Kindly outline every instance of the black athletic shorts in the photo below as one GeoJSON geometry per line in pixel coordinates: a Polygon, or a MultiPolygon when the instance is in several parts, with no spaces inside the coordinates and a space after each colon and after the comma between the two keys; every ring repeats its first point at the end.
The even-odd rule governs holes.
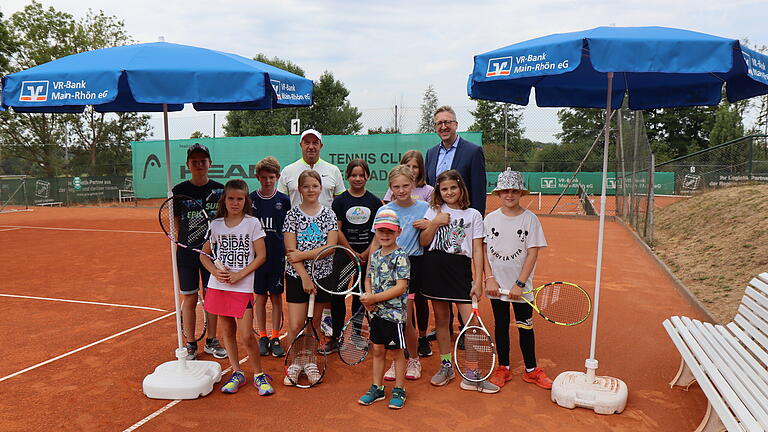
{"type": "Polygon", "coordinates": [[[383,345],[386,349],[397,350],[405,348],[405,338],[404,334],[405,328],[405,323],[398,323],[386,320],[377,316],[373,315],[370,320],[370,339],[373,344],[383,345]]]}
{"type": "Polygon", "coordinates": [[[259,295],[274,294],[276,295],[284,293],[284,279],[285,273],[281,271],[279,272],[254,272],[254,293],[259,295]]]}
{"type": "Polygon", "coordinates": [[[197,265],[183,266],[178,266],[179,286],[181,294],[186,295],[196,294],[200,288],[200,281],[202,278],[202,285],[204,290],[207,289],[208,282],[211,275],[202,264],[197,265]]]}
{"type": "MultiPolygon", "coordinates": [[[[300,278],[293,277],[287,274],[285,275],[285,285],[286,301],[289,303],[308,303],[309,299],[309,294],[305,293],[300,278]]],[[[330,294],[318,288],[315,300],[316,303],[326,303],[330,302],[330,294]]],[[[329,278],[319,280],[321,284],[327,283],[329,278]]]]}

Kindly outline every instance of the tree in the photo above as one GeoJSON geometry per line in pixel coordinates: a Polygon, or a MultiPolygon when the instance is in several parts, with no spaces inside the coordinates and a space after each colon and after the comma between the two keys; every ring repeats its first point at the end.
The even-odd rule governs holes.
{"type": "Polygon", "coordinates": [[[0,11],[0,75],[5,75],[8,71],[10,64],[10,57],[16,50],[16,42],[12,39],[11,34],[6,23],[3,19],[3,15],[0,11]]]}
{"type": "MultiPolygon", "coordinates": [[[[83,170],[77,163],[87,160],[87,172],[96,175],[98,161],[115,166],[124,162],[103,159],[110,154],[124,156],[129,152],[127,139],[134,137],[146,137],[149,129],[148,116],[132,114],[99,114],[89,107],[81,115],[63,114],[32,114],[0,112],[0,139],[8,148],[6,154],[32,163],[34,170],[25,174],[58,175],[66,169],[69,161],[64,159],[71,143],[75,155],[72,159],[77,170],[83,170]],[[118,146],[123,147],[118,151],[108,152],[101,158],[98,154],[99,150],[110,148],[114,150],[118,146]]],[[[33,1],[22,10],[13,14],[6,24],[14,50],[11,54],[8,70],[13,72],[29,68],[65,56],[94,49],[122,45],[133,42],[124,29],[124,23],[113,16],[107,16],[102,12],[89,11],[84,17],[77,19],[70,14],[58,11],[51,7],[45,9],[40,3],[33,1]]],[[[129,165],[121,169],[121,174],[130,170],[129,165]]],[[[117,173],[114,167],[111,172],[117,173]]]]}
{"type": "Polygon", "coordinates": [[[522,108],[515,105],[509,105],[507,111],[506,129],[507,143],[506,155],[504,150],[505,142],[505,132],[504,103],[481,100],[477,100],[476,110],[469,112],[474,116],[474,121],[467,130],[483,132],[483,144],[486,149],[486,160],[488,171],[501,170],[508,166],[521,170],[525,170],[524,163],[530,156],[534,148],[533,141],[521,137],[525,129],[521,126],[522,116],[522,108]]]}
{"type": "Polygon", "coordinates": [[[418,132],[421,133],[434,133],[434,114],[438,107],[438,97],[433,85],[430,84],[425,91],[421,106],[421,114],[418,132]]]}
{"type": "Polygon", "coordinates": [[[358,132],[363,128],[359,120],[362,115],[357,108],[352,106],[347,99],[349,92],[341,81],[336,80],[330,71],[325,71],[314,85],[313,94],[313,104],[308,110],[307,114],[306,127],[315,129],[325,134],[353,134],[358,132]]]}
{"type": "Polygon", "coordinates": [[[370,128],[366,131],[369,135],[378,134],[395,134],[400,133],[400,131],[392,127],[384,128],[380,126],[381,127],[374,128],[370,128]]]}
{"type": "Polygon", "coordinates": [[[703,149],[709,146],[709,134],[714,123],[717,106],[699,106],[695,107],[684,107],[649,110],[645,112],[645,120],[649,143],[656,156],[657,163],[665,161],[703,149]]]}
{"type": "Polygon", "coordinates": [[[605,110],[593,108],[566,108],[558,111],[557,115],[562,131],[555,136],[560,139],[561,144],[587,143],[591,145],[597,137],[602,136],[602,132],[605,122],[605,110]]]}
{"type": "Polygon", "coordinates": [[[196,130],[190,135],[190,139],[209,138],[211,137],[207,135],[198,130],[196,130]]]}

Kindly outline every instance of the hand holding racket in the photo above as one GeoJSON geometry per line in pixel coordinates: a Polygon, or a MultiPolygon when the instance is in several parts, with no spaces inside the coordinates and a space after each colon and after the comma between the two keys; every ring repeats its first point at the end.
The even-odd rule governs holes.
{"type": "Polygon", "coordinates": [[[472,296],[472,312],[468,321],[457,338],[455,343],[453,357],[457,370],[462,377],[471,382],[480,382],[489,378],[494,369],[496,361],[496,350],[492,339],[481,319],[478,310],[478,304],[476,297],[472,296]],[[459,342],[462,338],[464,342],[464,349],[459,349],[459,342]]]}
{"type": "MultiPolygon", "coordinates": [[[[571,326],[579,324],[585,321],[591,312],[592,303],[591,298],[585,290],[576,284],[556,281],[548,283],[529,291],[523,292],[520,298],[530,305],[541,317],[554,324],[566,326],[571,326]],[[533,303],[525,298],[525,294],[533,294],[533,303]]],[[[500,288],[499,291],[502,296],[509,296],[512,290],[500,288]]]]}
{"type": "Polygon", "coordinates": [[[184,195],[174,195],[163,202],[159,211],[159,221],[162,229],[169,239],[179,246],[196,252],[209,258],[219,270],[226,271],[225,266],[214,256],[213,251],[210,255],[202,250],[203,246],[210,236],[210,219],[206,211],[198,200],[184,195]]]}

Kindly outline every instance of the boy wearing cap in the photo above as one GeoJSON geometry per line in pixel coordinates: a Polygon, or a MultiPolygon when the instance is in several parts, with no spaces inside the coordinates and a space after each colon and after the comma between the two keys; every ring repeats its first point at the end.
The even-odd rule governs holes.
{"type": "Polygon", "coordinates": [[[387,350],[391,351],[395,362],[396,379],[389,405],[393,409],[402,408],[406,398],[404,386],[406,367],[406,360],[402,352],[405,347],[405,330],[407,289],[410,276],[410,265],[407,253],[397,245],[396,240],[401,231],[398,216],[393,210],[384,208],[377,214],[373,225],[376,241],[382,247],[371,254],[365,284],[365,293],[361,296],[360,301],[372,315],[370,322],[373,359],[373,383],[367,392],[357,401],[362,405],[369,405],[386,397],[383,381],[384,370],[387,363],[387,350]]]}
{"type": "Polygon", "coordinates": [[[532,315],[534,309],[520,298],[524,296],[532,303],[533,297],[531,293],[535,267],[539,251],[547,245],[540,222],[534,213],[520,206],[520,198],[529,193],[524,184],[522,174],[509,168],[504,172],[500,173],[496,187],[493,191],[501,200],[501,207],[487,215],[484,220],[486,253],[484,263],[484,273],[485,291],[491,302],[495,325],[495,338],[499,356],[499,366],[490,379],[491,383],[501,387],[511,379],[509,355],[510,351],[509,329],[510,325],[510,302],[515,315],[516,326],[519,334],[519,343],[525,366],[522,376],[523,381],[531,383],[545,389],[551,389],[552,381],[541,368],[537,367],[532,315]]]}
{"type": "MultiPolygon", "coordinates": [[[[192,361],[196,358],[198,349],[197,344],[193,339],[196,329],[195,311],[198,301],[198,293],[201,278],[204,295],[210,274],[201,264],[198,253],[185,248],[178,248],[176,252],[180,291],[183,296],[181,308],[186,341],[187,359],[192,361]]],[[[198,200],[212,219],[216,216],[218,200],[223,192],[223,184],[209,179],[208,174],[211,164],[210,152],[207,147],[197,142],[188,148],[186,165],[191,174],[191,179],[178,184],[172,190],[173,195],[185,195],[198,200]]],[[[220,359],[227,358],[227,352],[220,344],[216,337],[217,325],[217,315],[208,315],[208,336],[205,343],[204,351],[220,359]]],[[[189,221],[186,214],[179,215],[181,229],[189,229],[189,221]]]]}

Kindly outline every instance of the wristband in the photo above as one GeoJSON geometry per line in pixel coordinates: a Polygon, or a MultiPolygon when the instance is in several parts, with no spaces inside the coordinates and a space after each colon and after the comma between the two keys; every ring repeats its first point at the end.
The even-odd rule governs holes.
{"type": "Polygon", "coordinates": [[[495,279],[494,275],[489,275],[491,276],[488,276],[484,278],[484,282],[485,282],[489,279],[495,279]]]}
{"type": "Polygon", "coordinates": [[[519,280],[516,280],[515,283],[518,287],[523,288],[526,286],[526,283],[519,280]]]}

